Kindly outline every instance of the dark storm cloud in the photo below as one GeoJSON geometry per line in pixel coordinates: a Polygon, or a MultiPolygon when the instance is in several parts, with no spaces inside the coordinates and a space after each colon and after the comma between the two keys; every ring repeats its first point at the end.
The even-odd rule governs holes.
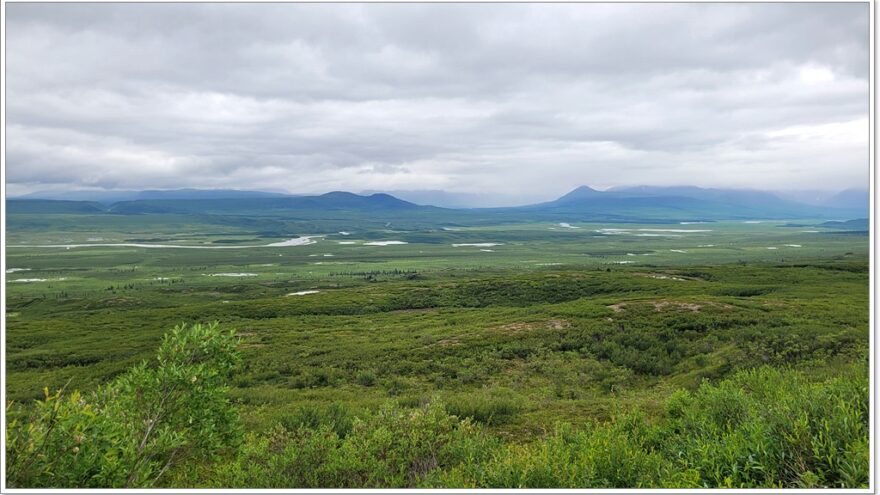
{"type": "Polygon", "coordinates": [[[12,4],[7,4],[7,177],[10,193],[58,187],[146,188],[199,187],[273,188],[305,193],[336,189],[448,189],[550,197],[578,185],[665,184],[774,188],[843,188],[868,184],[868,4],[215,4],[12,4]]]}

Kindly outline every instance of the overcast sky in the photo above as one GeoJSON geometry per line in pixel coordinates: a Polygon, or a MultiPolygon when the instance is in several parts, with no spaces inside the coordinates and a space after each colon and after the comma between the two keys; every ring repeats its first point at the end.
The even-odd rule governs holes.
{"type": "Polygon", "coordinates": [[[295,193],[318,193],[334,190],[441,190],[550,199],[584,183],[598,188],[643,184],[778,189],[840,189],[868,186],[869,4],[360,4],[6,4],[7,194],[65,188],[139,189],[192,187],[284,190],[295,193]]]}

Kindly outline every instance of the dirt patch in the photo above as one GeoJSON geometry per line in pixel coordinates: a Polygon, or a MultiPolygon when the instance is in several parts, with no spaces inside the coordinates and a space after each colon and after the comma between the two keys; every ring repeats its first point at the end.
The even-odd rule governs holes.
{"type": "Polygon", "coordinates": [[[570,327],[570,322],[560,319],[553,319],[545,322],[521,322],[508,324],[497,327],[494,329],[507,333],[514,333],[523,331],[527,331],[543,329],[556,330],[561,330],[570,327]]]}
{"type": "Polygon", "coordinates": [[[659,311],[666,307],[671,306],[676,307],[682,309],[686,309],[694,312],[698,312],[703,306],[702,304],[692,303],[677,302],[663,301],[656,301],[652,303],[655,309],[659,311]]]}
{"type": "Polygon", "coordinates": [[[612,309],[615,313],[619,313],[624,311],[624,309],[627,304],[628,303],[623,302],[622,303],[618,303],[607,306],[608,308],[612,309]]]}
{"type": "Polygon", "coordinates": [[[653,273],[637,272],[639,273],[634,273],[634,275],[656,279],[664,280],[685,281],[696,281],[703,280],[698,278],[674,274],[662,273],[653,273]]]}
{"type": "Polygon", "coordinates": [[[537,328],[539,324],[535,323],[513,323],[509,324],[503,325],[497,329],[509,332],[514,332],[528,330],[532,330],[537,328]]]}
{"type": "Polygon", "coordinates": [[[657,312],[667,308],[671,308],[683,310],[687,310],[693,312],[699,312],[702,308],[707,307],[726,309],[733,309],[734,307],[728,304],[707,301],[699,302],[673,301],[665,300],[658,300],[654,301],[643,301],[623,302],[606,306],[611,309],[616,313],[624,312],[628,305],[635,304],[651,304],[657,312]]]}
{"type": "Polygon", "coordinates": [[[784,302],[780,301],[766,301],[761,304],[764,306],[779,307],[783,307],[787,305],[784,302]]]}

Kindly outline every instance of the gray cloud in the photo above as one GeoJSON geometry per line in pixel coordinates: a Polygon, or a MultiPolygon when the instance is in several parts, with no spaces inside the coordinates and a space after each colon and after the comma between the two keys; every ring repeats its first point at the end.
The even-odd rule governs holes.
{"type": "Polygon", "coordinates": [[[604,186],[639,184],[808,189],[868,186],[869,5],[865,4],[14,4],[7,4],[7,183],[10,194],[50,188],[150,188],[205,187],[268,188],[307,193],[334,190],[438,189],[550,198],[581,184],[604,186]]]}

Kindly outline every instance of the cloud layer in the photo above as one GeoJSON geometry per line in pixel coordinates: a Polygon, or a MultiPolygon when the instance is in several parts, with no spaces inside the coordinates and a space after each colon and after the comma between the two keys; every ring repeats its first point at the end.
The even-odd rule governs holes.
{"type": "Polygon", "coordinates": [[[93,4],[7,4],[7,177],[9,194],[64,187],[122,189],[189,187],[267,189],[306,193],[346,190],[435,189],[520,196],[524,199],[550,198],[579,185],[675,184],[772,189],[839,189],[868,186],[869,5],[865,4],[93,4]]]}

